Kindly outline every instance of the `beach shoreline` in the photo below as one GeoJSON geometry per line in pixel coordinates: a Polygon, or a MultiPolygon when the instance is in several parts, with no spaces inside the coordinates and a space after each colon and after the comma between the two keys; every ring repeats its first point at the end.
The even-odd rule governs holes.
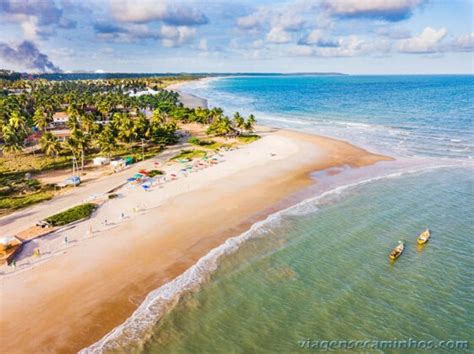
{"type": "Polygon", "coordinates": [[[392,159],[385,156],[373,154],[346,142],[297,132],[258,126],[257,133],[264,136],[258,141],[225,154],[218,165],[189,175],[150,192],[124,189],[122,198],[105,203],[91,219],[51,237],[51,242],[59,242],[66,234],[71,240],[71,245],[52,257],[20,272],[0,278],[2,289],[0,331],[4,350],[11,353],[28,351],[41,352],[75,352],[94,343],[129,318],[150,292],[173,280],[231,237],[238,236],[255,224],[276,212],[297,202],[295,195],[318,181],[309,175],[313,172],[345,167],[356,169],[392,159]],[[83,239],[89,224],[94,224],[94,237],[83,239]],[[134,215],[129,209],[138,204],[146,205],[134,215]],[[116,220],[121,210],[126,210],[127,218],[116,220]],[[112,222],[107,226],[101,226],[101,220],[108,217],[112,222]],[[24,318],[35,318],[30,323],[24,318]]]}

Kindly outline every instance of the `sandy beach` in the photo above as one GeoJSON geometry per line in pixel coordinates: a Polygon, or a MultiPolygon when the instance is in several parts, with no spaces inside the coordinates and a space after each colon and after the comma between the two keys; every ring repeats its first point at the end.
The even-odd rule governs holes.
{"type": "Polygon", "coordinates": [[[34,247],[41,247],[43,254],[38,260],[27,257],[18,262],[18,269],[1,277],[1,313],[0,330],[3,349],[7,353],[42,352],[75,352],[95,342],[130,316],[148,293],[176,277],[229,237],[238,235],[249,228],[252,224],[285,205],[285,200],[301,189],[314,183],[309,176],[309,172],[344,165],[360,167],[388,158],[370,153],[345,142],[288,131],[259,127],[258,132],[263,138],[238,150],[226,152],[218,165],[195,172],[147,192],[140,189],[124,187],[118,191],[121,197],[107,202],[90,219],[50,235],[23,250],[28,256],[34,247]],[[69,240],[68,245],[61,245],[66,234],[69,240]],[[86,232],[92,226],[93,234],[90,238],[86,232]]]}

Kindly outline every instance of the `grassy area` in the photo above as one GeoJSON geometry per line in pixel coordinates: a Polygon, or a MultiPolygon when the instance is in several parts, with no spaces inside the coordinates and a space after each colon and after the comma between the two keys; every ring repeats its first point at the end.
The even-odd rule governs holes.
{"type": "Polygon", "coordinates": [[[51,199],[54,195],[54,188],[48,185],[42,185],[37,179],[27,179],[24,172],[2,172],[0,174],[0,214],[5,214],[31,205],[42,201],[51,199]]]}
{"type": "Polygon", "coordinates": [[[97,207],[97,205],[92,203],[86,203],[74,207],[67,210],[63,212],[56,214],[45,219],[46,221],[54,226],[60,226],[65,225],[70,223],[90,216],[94,211],[97,207]]]}
{"type": "Polygon", "coordinates": [[[236,138],[241,142],[246,144],[251,143],[255,141],[260,139],[261,137],[261,136],[254,134],[250,135],[241,135],[236,138]]]}
{"type": "Polygon", "coordinates": [[[33,204],[47,200],[51,199],[54,195],[53,191],[40,191],[25,195],[20,195],[4,197],[0,197],[0,214],[5,214],[12,211],[27,207],[33,204]]]}
{"type": "Polygon", "coordinates": [[[71,166],[71,157],[66,155],[55,158],[40,154],[34,155],[30,153],[26,154],[18,154],[14,156],[9,156],[0,158],[0,174],[11,172],[30,172],[46,170],[67,168],[71,166]]]}
{"type": "Polygon", "coordinates": [[[198,146],[216,151],[220,149],[221,148],[229,148],[233,146],[230,144],[226,144],[214,141],[215,140],[205,140],[194,137],[188,140],[189,143],[198,146]]]}
{"type": "Polygon", "coordinates": [[[189,159],[198,158],[202,158],[206,156],[207,156],[207,152],[202,150],[181,150],[181,152],[177,155],[170,159],[171,160],[189,159]]]}

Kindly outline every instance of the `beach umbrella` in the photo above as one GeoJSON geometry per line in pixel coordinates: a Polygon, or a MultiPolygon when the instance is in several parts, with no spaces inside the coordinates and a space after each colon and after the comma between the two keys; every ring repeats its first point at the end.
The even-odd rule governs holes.
{"type": "Polygon", "coordinates": [[[135,178],[131,177],[133,178],[128,178],[127,180],[128,182],[132,182],[136,180],[136,178],[135,178]]]}

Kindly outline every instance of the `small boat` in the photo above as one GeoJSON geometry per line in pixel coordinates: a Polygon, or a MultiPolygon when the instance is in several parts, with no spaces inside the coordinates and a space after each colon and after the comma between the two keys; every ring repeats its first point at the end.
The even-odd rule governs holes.
{"type": "Polygon", "coordinates": [[[395,260],[403,253],[404,249],[404,243],[401,241],[399,241],[399,243],[391,252],[389,256],[390,260],[395,260]]]}
{"type": "Polygon", "coordinates": [[[424,231],[418,236],[417,241],[418,244],[421,245],[425,244],[429,239],[431,235],[431,231],[428,229],[427,229],[424,231]]]}

